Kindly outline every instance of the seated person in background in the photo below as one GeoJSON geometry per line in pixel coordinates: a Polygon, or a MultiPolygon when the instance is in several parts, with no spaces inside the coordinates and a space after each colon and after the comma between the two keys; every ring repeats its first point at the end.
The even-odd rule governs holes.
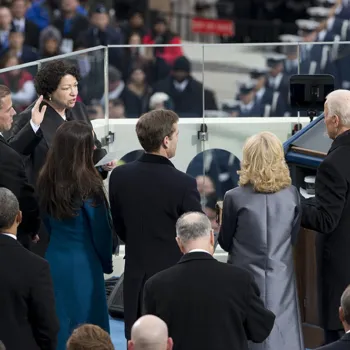
{"type": "Polygon", "coordinates": [[[109,118],[112,119],[122,119],[126,118],[125,111],[125,107],[124,102],[120,99],[116,98],[118,99],[110,100],[109,103],[109,118]]]}
{"type": "Polygon", "coordinates": [[[293,257],[292,244],[295,240],[300,227],[300,199],[297,189],[292,186],[288,168],[285,162],[282,144],[274,134],[267,132],[263,132],[249,138],[243,149],[243,158],[241,165],[239,186],[227,192],[224,198],[222,224],[219,236],[219,243],[222,248],[229,253],[229,264],[246,269],[252,273],[261,293],[261,298],[267,308],[276,314],[275,325],[268,339],[262,344],[252,344],[250,349],[258,349],[271,350],[277,349],[290,350],[304,350],[300,319],[298,309],[298,302],[293,265],[293,257]]]}
{"type": "Polygon", "coordinates": [[[180,45],[178,46],[172,46],[156,47],[153,49],[154,55],[164,59],[167,64],[171,66],[177,58],[183,56],[183,48],[180,46],[181,42],[181,38],[170,30],[166,18],[162,16],[158,16],[153,23],[152,29],[149,34],[145,35],[143,39],[143,44],[150,45],[156,44],[159,45],[180,45]]]}
{"type": "Polygon", "coordinates": [[[169,329],[169,335],[174,341],[174,350],[191,350],[195,349],[208,350],[226,350],[231,349],[248,350],[248,341],[261,342],[265,340],[272,330],[275,318],[274,314],[265,308],[262,301],[259,297],[259,290],[251,274],[243,269],[231,265],[218,262],[212,256],[214,252],[214,236],[210,221],[203,213],[191,212],[181,215],[176,224],[177,242],[180,249],[184,254],[178,264],[160,272],[152,277],[146,282],[144,290],[144,314],[153,314],[165,321],[169,329]]]}
{"type": "Polygon", "coordinates": [[[341,305],[339,309],[339,318],[343,326],[345,333],[340,339],[332,343],[322,347],[318,348],[318,350],[346,350],[350,349],[350,286],[348,286],[341,296],[341,302],[340,300],[341,305]]]}
{"type": "Polygon", "coordinates": [[[166,93],[160,92],[155,92],[150,98],[149,106],[150,110],[161,109],[173,109],[173,105],[171,99],[166,93]]]}
{"type": "Polygon", "coordinates": [[[75,329],[72,334],[68,340],[67,345],[67,350],[113,350],[115,349],[112,342],[109,334],[98,326],[89,324],[85,324],[75,329]]]}
{"type": "Polygon", "coordinates": [[[168,335],[168,330],[167,326],[164,321],[157,317],[153,315],[145,315],[137,320],[133,326],[131,332],[131,340],[128,341],[128,350],[141,350],[145,349],[160,350],[173,350],[173,343],[172,339],[168,335]]]}
{"type": "Polygon", "coordinates": [[[14,194],[6,188],[0,188],[0,279],[1,283],[0,298],[1,311],[0,316],[0,338],[7,350],[17,350],[21,349],[32,350],[44,349],[49,350],[56,350],[57,337],[59,326],[56,314],[53,287],[48,262],[25,249],[17,240],[17,229],[22,219],[22,214],[19,209],[19,204],[14,194]]]}

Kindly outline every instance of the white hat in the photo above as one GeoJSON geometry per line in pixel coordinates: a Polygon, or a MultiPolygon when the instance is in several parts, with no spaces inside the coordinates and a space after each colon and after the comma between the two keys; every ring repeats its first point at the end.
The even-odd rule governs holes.
{"type": "Polygon", "coordinates": [[[330,8],[320,7],[311,7],[307,9],[307,13],[313,18],[319,18],[323,19],[328,18],[329,14],[330,14],[331,10],[330,8]]]}
{"type": "Polygon", "coordinates": [[[296,24],[299,28],[300,29],[304,31],[311,31],[311,32],[315,30],[320,26],[319,22],[318,22],[314,20],[310,20],[300,19],[295,21],[296,24]]]}
{"type": "Polygon", "coordinates": [[[288,34],[284,34],[279,36],[279,40],[283,42],[294,43],[302,42],[303,41],[302,37],[301,37],[297,35],[288,34]]]}
{"type": "Polygon", "coordinates": [[[318,3],[323,4],[328,4],[326,3],[334,5],[337,3],[337,0],[317,0],[318,3]]]}

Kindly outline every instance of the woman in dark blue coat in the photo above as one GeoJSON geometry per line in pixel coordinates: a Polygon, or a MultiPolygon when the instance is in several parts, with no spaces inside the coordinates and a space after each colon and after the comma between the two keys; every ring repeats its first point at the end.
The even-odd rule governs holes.
{"type": "Polygon", "coordinates": [[[41,205],[45,214],[45,223],[50,236],[50,242],[45,256],[50,265],[55,291],[56,305],[60,326],[57,350],[64,350],[66,342],[74,329],[79,325],[85,323],[97,325],[109,332],[109,322],[103,274],[112,272],[112,229],[109,209],[105,197],[102,179],[98,174],[93,162],[94,140],[92,127],[87,123],[80,121],[72,121],[63,124],[58,128],[54,138],[45,163],[38,179],[38,190],[41,205]]]}

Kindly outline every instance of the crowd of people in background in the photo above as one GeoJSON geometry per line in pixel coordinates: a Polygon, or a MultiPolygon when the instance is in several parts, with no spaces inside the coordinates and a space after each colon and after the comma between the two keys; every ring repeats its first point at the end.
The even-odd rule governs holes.
{"type": "Polygon", "coordinates": [[[218,117],[218,111],[223,112],[220,116],[233,117],[265,117],[296,116],[297,112],[289,107],[289,77],[296,73],[308,74],[331,73],[335,78],[336,88],[348,88],[350,80],[347,64],[349,55],[347,45],[338,43],[349,37],[348,20],[349,7],[333,0],[317,1],[312,5],[322,2],[321,6],[307,9],[307,18],[297,19],[296,24],[299,31],[280,36],[281,43],[274,52],[264,53],[265,65],[248,67],[237,73],[241,77],[223,88],[233,96],[229,99],[218,99],[217,92],[196,78],[196,65],[188,58],[182,46],[160,46],[169,44],[180,45],[183,39],[173,30],[173,19],[159,12],[150,17],[138,7],[129,7],[127,16],[119,7],[110,8],[104,3],[87,4],[76,0],[64,0],[54,7],[49,0],[41,1],[14,0],[9,6],[0,5],[0,68],[10,69],[0,75],[0,81],[10,87],[15,107],[19,111],[24,110],[36,98],[33,78],[38,68],[37,63],[22,69],[11,69],[17,65],[76,51],[77,55],[67,58],[77,66],[81,77],[78,99],[87,105],[90,119],[103,118],[105,113],[104,78],[104,53],[100,50],[79,54],[78,51],[100,45],[110,45],[109,52],[108,87],[109,118],[135,118],[150,109],[170,107],[183,118],[202,117],[204,112],[218,117]]]}

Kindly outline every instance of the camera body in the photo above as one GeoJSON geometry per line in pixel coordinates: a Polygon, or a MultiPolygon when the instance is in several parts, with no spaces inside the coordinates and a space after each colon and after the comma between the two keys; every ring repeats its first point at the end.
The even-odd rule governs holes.
{"type": "Polygon", "coordinates": [[[293,75],[290,79],[290,101],[291,107],[301,112],[307,112],[307,113],[311,120],[321,111],[323,111],[325,101],[328,94],[334,91],[334,79],[333,75],[323,74],[317,75],[293,75]]]}

